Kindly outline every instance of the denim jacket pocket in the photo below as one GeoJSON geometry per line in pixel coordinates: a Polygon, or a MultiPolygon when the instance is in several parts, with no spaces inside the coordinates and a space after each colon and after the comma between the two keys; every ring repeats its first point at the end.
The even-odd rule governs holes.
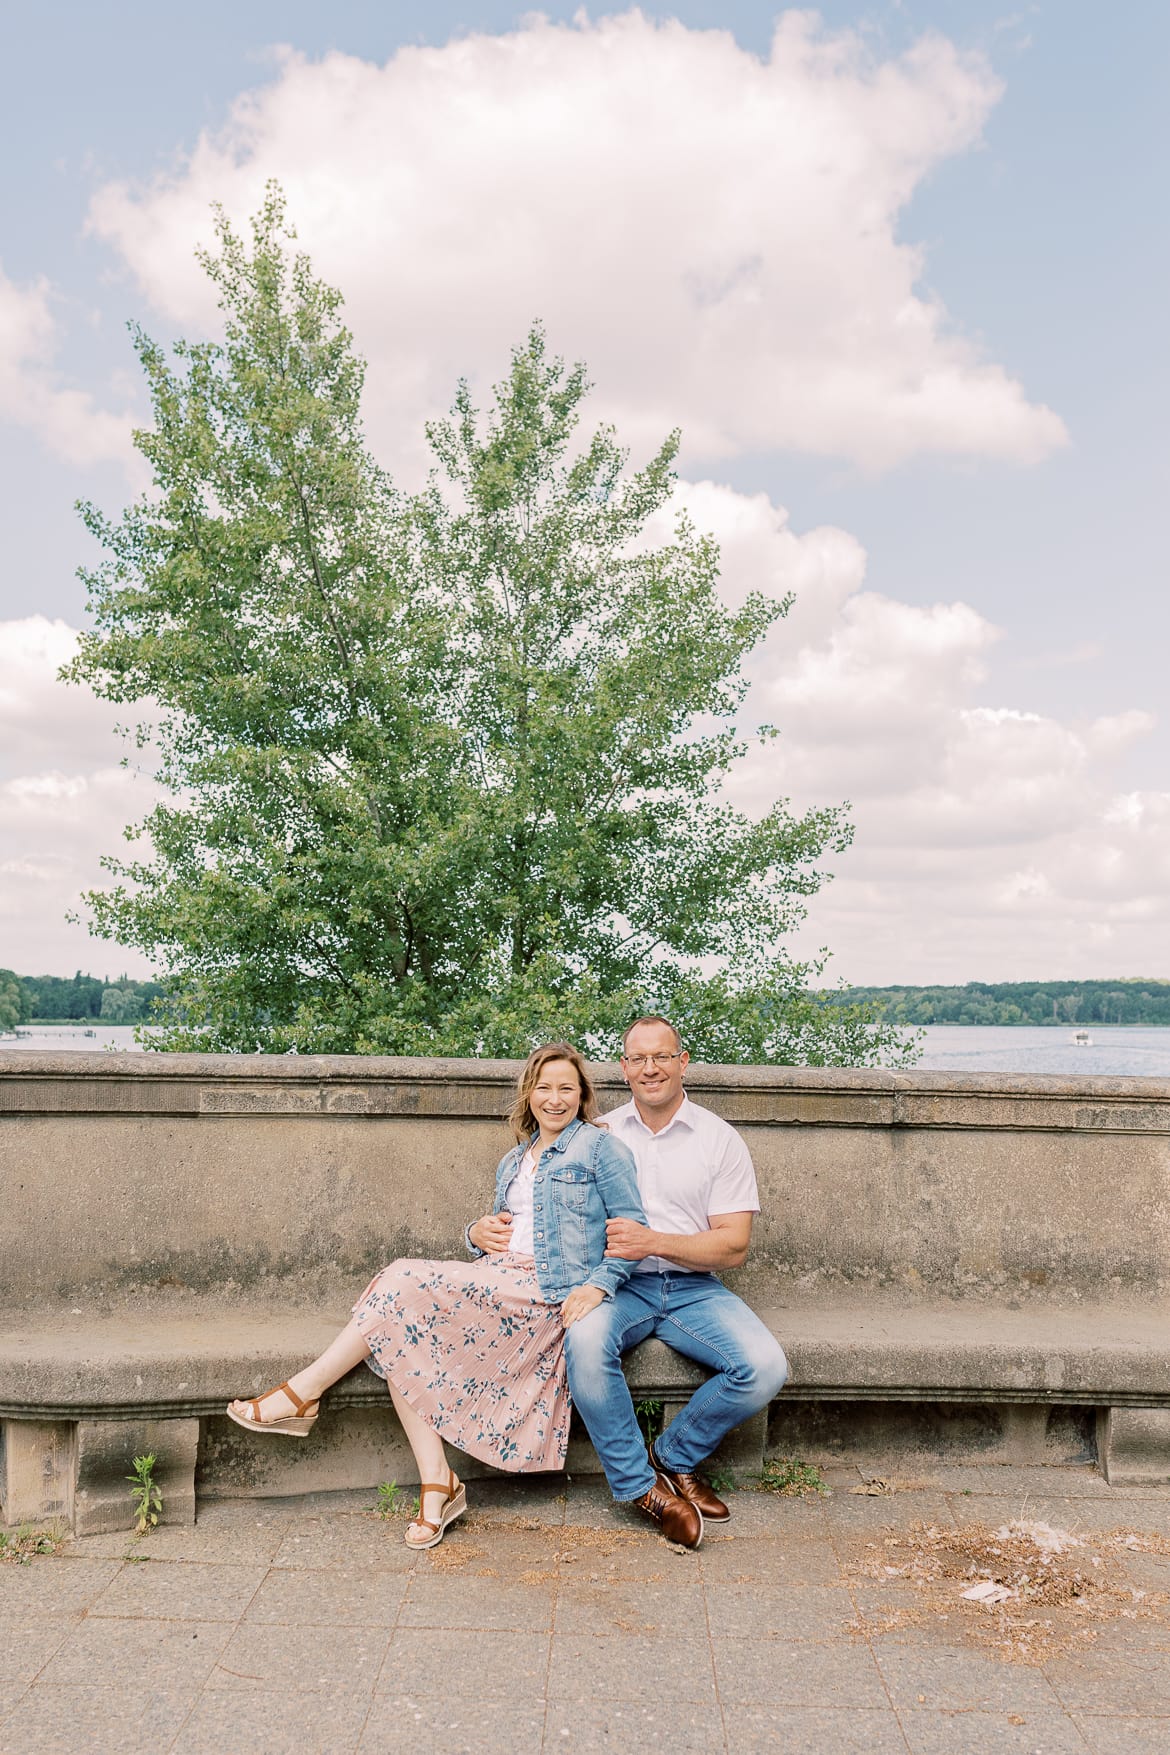
{"type": "Polygon", "coordinates": [[[551,1170],[551,1179],[556,1185],[557,1198],[571,1210],[583,1210],[587,1203],[590,1183],[593,1179],[591,1171],[583,1167],[571,1165],[558,1165],[551,1170]]]}

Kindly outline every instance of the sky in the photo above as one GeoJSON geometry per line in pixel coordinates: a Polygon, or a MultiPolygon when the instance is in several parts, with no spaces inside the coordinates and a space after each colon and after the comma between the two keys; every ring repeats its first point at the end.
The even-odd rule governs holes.
{"type": "Polygon", "coordinates": [[[677,504],[720,541],[729,602],[753,587],[796,594],[792,612],[750,661],[744,725],[778,724],[781,739],[744,759],[729,787],[743,809],[850,802],[855,832],[791,948],[833,951],[826,979],[879,984],[1170,975],[1170,724],[1162,702],[1170,617],[1161,512],[1168,490],[1164,95],[1170,59],[1170,10],[1158,0],[1043,0],[1001,9],[985,0],[831,0],[816,12],[740,3],[524,11],[502,4],[207,2],[182,16],[145,4],[45,4],[8,17],[9,80],[0,126],[0,485],[6,566],[0,572],[0,965],[26,973],[147,973],[144,960],[66,920],[157,795],[149,773],[122,766],[115,711],[55,679],[87,617],[80,568],[96,557],[72,507],[87,498],[113,513],[149,485],[128,436],[147,411],[125,325],[133,318],[161,341],[215,334],[217,316],[193,251],[209,238],[212,201],[243,223],[274,176],[316,269],[339,286],[368,371],[366,421],[374,451],[407,488],[420,478],[423,421],[447,407],[461,375],[483,394],[536,317],[557,353],[589,363],[593,418],[615,421],[636,463],[675,425],[684,431],[677,504]]]}

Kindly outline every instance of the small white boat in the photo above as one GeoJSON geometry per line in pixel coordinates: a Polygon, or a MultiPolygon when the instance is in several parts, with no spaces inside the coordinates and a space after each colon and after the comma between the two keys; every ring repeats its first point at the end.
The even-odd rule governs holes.
{"type": "Polygon", "coordinates": [[[1073,1036],[1072,1040],[1075,1045],[1082,1046],[1088,1046],[1092,1045],[1092,1039],[1088,1031],[1084,1030],[1078,1030],[1073,1036]]]}

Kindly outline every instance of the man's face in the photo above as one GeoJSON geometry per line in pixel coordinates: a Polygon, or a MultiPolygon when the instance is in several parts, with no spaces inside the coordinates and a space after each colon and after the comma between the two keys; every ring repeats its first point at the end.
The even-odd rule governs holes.
{"type": "Polygon", "coordinates": [[[689,1060],[686,1050],[679,1053],[673,1032],[663,1024],[639,1025],[628,1037],[622,1059],[623,1075],[639,1106],[647,1110],[669,1110],[676,1107],[682,1096],[684,1072],[689,1060]]]}

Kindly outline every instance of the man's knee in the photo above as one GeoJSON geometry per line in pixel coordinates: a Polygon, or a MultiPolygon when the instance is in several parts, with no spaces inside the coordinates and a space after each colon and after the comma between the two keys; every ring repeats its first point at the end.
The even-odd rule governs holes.
{"type": "Polygon", "coordinates": [[[782,1347],[772,1336],[762,1333],[745,1352],[737,1373],[742,1388],[760,1408],[766,1405],[783,1390],[789,1374],[788,1362],[782,1347]]]}
{"type": "Polygon", "coordinates": [[[789,1364],[783,1348],[773,1339],[767,1358],[761,1362],[759,1369],[759,1382],[761,1390],[766,1390],[766,1400],[770,1401],[782,1391],[788,1379],[789,1373],[789,1364]]]}

